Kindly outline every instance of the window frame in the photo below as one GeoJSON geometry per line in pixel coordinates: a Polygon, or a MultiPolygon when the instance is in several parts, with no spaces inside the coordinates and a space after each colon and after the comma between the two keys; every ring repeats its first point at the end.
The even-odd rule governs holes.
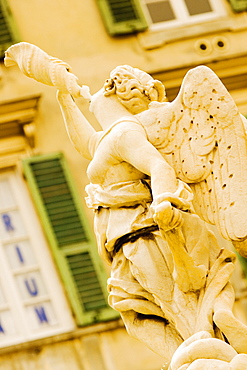
{"type": "MultiPolygon", "coordinates": [[[[7,247],[13,243],[16,244],[21,243],[21,237],[0,241],[0,254],[2,266],[0,280],[1,287],[7,304],[0,304],[0,318],[4,312],[9,311],[13,321],[16,332],[11,335],[1,333],[0,344],[0,348],[8,347],[14,345],[35,340],[70,332],[74,330],[76,326],[67,301],[51,255],[45,237],[25,183],[17,167],[1,171],[0,176],[0,180],[7,179],[16,204],[15,208],[19,211],[25,232],[24,240],[29,241],[35,260],[35,264],[27,265],[16,267],[11,266],[9,257],[7,253],[7,247]],[[19,277],[29,276],[38,272],[44,285],[46,293],[40,296],[31,295],[26,298],[22,297],[22,292],[18,280],[19,277]],[[49,321],[42,320],[42,311],[36,312],[36,318],[40,323],[40,328],[35,327],[32,320],[34,312],[38,306],[45,307],[45,303],[50,302],[56,320],[49,325],[49,321]],[[32,316],[29,315],[27,310],[33,308],[32,316]]],[[[10,211],[1,209],[1,213],[10,211]]],[[[30,289],[34,289],[32,285],[30,289]]]]}
{"type": "Polygon", "coordinates": [[[145,15],[149,25],[149,31],[160,31],[168,29],[176,28],[193,25],[199,23],[204,23],[209,21],[216,20],[227,15],[226,10],[221,0],[208,0],[210,4],[213,11],[209,13],[204,13],[196,15],[189,15],[186,5],[184,0],[169,0],[174,13],[177,18],[173,20],[168,21],[164,21],[157,23],[153,23],[149,12],[146,4],[149,2],[152,2],[152,0],[141,0],[145,15]]]}

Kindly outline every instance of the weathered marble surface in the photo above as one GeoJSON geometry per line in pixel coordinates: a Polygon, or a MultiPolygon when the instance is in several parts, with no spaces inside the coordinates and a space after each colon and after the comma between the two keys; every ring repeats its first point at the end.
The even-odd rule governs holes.
{"type": "Polygon", "coordinates": [[[246,238],[247,234],[247,155],[246,120],[239,112],[232,98],[216,75],[208,68],[203,66],[192,69],[185,77],[177,98],[171,103],[165,102],[165,90],[163,85],[144,72],[129,66],[121,66],[112,71],[110,77],[99,92],[91,96],[87,87],[80,87],[67,64],[49,56],[38,48],[26,43],[19,43],[6,51],[5,65],[17,64],[26,75],[46,84],[56,86],[59,90],[57,96],[71,141],[79,152],[90,161],[87,172],[90,183],[87,187],[87,205],[95,211],[95,230],[100,254],[112,267],[108,284],[110,305],[120,312],[129,333],[142,341],[163,357],[167,364],[164,368],[172,370],[223,369],[236,370],[247,369],[247,327],[234,317],[232,311],[234,292],[229,282],[234,266],[235,254],[226,249],[220,249],[212,232],[207,228],[206,223],[215,224],[224,238],[231,240],[242,255],[247,256],[246,238]],[[96,132],[80,111],[71,95],[75,97],[83,96],[90,101],[90,108],[100,123],[102,131],[96,132]]]}

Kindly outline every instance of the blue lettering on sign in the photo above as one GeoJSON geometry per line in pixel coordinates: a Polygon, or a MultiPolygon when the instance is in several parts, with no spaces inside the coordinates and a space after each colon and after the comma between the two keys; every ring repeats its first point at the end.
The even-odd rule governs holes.
{"type": "Polygon", "coordinates": [[[38,294],[38,288],[36,283],[34,279],[32,278],[31,277],[31,281],[32,287],[30,284],[28,280],[26,278],[25,281],[24,280],[26,287],[28,291],[31,296],[37,296],[38,294]]]}
{"type": "Polygon", "coordinates": [[[15,248],[20,262],[23,263],[24,263],[24,259],[20,249],[18,245],[16,245],[15,248]]]}
{"type": "Polygon", "coordinates": [[[43,306],[39,306],[41,307],[35,307],[35,311],[38,317],[39,321],[41,324],[45,322],[48,323],[49,323],[49,321],[46,314],[45,310],[43,306]]]}
{"type": "Polygon", "coordinates": [[[1,323],[0,324],[0,333],[5,333],[1,323]]]}
{"type": "Polygon", "coordinates": [[[14,226],[12,225],[10,216],[7,214],[3,214],[2,217],[5,227],[7,231],[12,231],[14,230],[14,226]]]}

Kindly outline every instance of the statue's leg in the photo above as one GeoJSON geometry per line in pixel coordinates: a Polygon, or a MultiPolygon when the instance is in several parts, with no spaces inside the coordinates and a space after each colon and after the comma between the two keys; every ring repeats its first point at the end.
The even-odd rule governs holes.
{"type": "Polygon", "coordinates": [[[232,287],[229,282],[221,293],[220,293],[215,302],[213,320],[215,323],[224,334],[227,339],[232,346],[239,353],[243,353],[247,354],[247,326],[239,321],[232,313],[232,309],[234,301],[234,292],[232,287]]]}
{"type": "Polygon", "coordinates": [[[128,332],[131,336],[139,340],[140,340],[152,350],[163,358],[164,362],[170,362],[173,355],[176,350],[183,341],[174,327],[165,320],[157,316],[153,316],[143,315],[138,313],[134,311],[127,311],[121,313],[122,318],[128,332]]]}
{"type": "Polygon", "coordinates": [[[173,354],[177,348],[183,341],[180,335],[169,320],[161,308],[153,293],[155,289],[158,291],[163,289],[164,281],[166,282],[164,295],[168,295],[166,299],[172,300],[172,286],[169,282],[171,277],[164,260],[160,266],[161,272],[157,274],[156,267],[154,259],[162,262],[162,257],[154,240],[143,240],[140,238],[134,243],[130,243],[123,245],[114,258],[111,271],[111,276],[108,280],[109,299],[109,303],[115,310],[119,311],[129,334],[133,337],[145,343],[148,347],[161,356],[164,360],[169,362],[173,354]],[[147,279],[147,275],[152,276],[154,281],[149,283],[150,279],[147,279]],[[161,282],[157,280],[161,273],[161,282]],[[151,250],[151,255],[148,251],[151,250]]]}

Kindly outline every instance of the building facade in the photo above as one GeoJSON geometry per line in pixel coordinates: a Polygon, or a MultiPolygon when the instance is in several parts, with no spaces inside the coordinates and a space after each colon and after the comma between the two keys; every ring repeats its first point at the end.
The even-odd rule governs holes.
{"type": "MultiPolygon", "coordinates": [[[[16,67],[6,68],[1,59],[0,68],[0,268],[0,369],[122,370],[154,370],[162,367],[162,359],[127,334],[119,317],[107,304],[106,280],[110,269],[99,260],[93,232],[93,215],[85,206],[86,169],[89,162],[79,155],[70,143],[56,99],[56,90],[26,77],[16,67]]],[[[35,44],[49,54],[68,63],[81,84],[89,85],[92,94],[99,90],[112,69],[121,64],[128,64],[146,71],[165,84],[168,100],[172,101],[178,92],[184,75],[190,68],[204,64],[213,69],[221,79],[235,100],[242,114],[247,114],[247,0],[53,0],[33,1],[0,0],[0,52],[2,58],[6,49],[15,42],[23,41],[35,44]]],[[[246,287],[243,277],[244,265],[239,265],[233,281],[236,287],[236,313],[245,323],[247,318],[246,287]]],[[[99,125],[88,111],[88,103],[78,98],[78,106],[97,130],[99,125]]]]}

